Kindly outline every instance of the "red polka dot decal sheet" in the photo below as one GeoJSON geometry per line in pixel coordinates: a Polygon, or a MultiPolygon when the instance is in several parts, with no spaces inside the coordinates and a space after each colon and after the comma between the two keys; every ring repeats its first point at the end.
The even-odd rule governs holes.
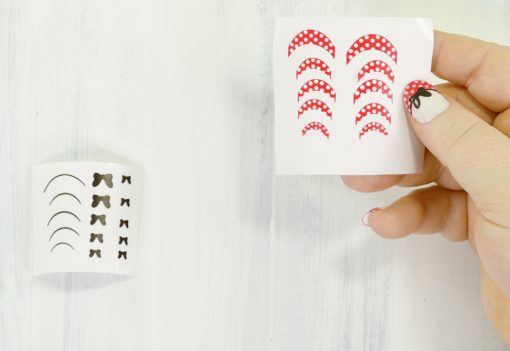
{"type": "Polygon", "coordinates": [[[379,174],[403,174],[419,172],[423,158],[423,147],[407,124],[402,96],[411,92],[403,91],[408,82],[421,79],[426,80],[430,71],[433,42],[432,22],[428,19],[402,18],[282,18],[276,20],[273,45],[274,53],[272,69],[274,80],[275,148],[276,174],[358,174],[362,175],[379,174]]]}

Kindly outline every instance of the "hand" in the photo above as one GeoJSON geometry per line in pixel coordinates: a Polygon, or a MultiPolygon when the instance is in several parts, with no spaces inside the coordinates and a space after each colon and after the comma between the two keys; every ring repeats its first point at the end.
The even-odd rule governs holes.
{"type": "Polygon", "coordinates": [[[374,176],[343,176],[343,181],[353,189],[367,192],[381,190],[395,185],[406,186],[415,186],[433,183],[437,185],[414,191],[385,208],[372,210],[364,216],[363,221],[379,235],[389,238],[401,238],[413,233],[427,234],[440,232],[447,238],[454,241],[469,240],[481,260],[481,295],[486,314],[506,343],[510,343],[510,138],[510,48],[470,38],[439,32],[435,32],[435,38],[432,69],[437,76],[451,82],[434,88],[424,82],[414,83],[404,101],[407,106],[409,124],[426,147],[423,171],[419,174],[374,176]]]}

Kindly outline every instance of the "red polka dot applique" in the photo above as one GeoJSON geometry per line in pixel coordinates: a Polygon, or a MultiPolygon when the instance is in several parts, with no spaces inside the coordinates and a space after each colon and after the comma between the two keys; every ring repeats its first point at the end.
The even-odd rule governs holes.
{"type": "Polygon", "coordinates": [[[376,79],[371,79],[373,80],[368,80],[362,83],[356,90],[353,96],[354,103],[360,98],[364,95],[370,93],[380,93],[384,95],[393,103],[393,94],[389,86],[384,82],[380,80],[376,79]]]}
{"type": "Polygon", "coordinates": [[[356,71],[358,84],[353,94],[354,111],[358,111],[355,115],[355,125],[362,124],[362,121],[368,116],[378,116],[385,119],[380,122],[368,122],[362,125],[358,133],[358,140],[368,133],[374,131],[385,136],[389,135],[389,130],[381,123],[386,123],[391,126],[392,120],[391,107],[393,104],[393,98],[394,94],[392,88],[395,81],[395,74],[392,66],[396,65],[398,61],[398,54],[397,50],[389,39],[382,35],[370,33],[359,37],[349,48],[346,53],[346,65],[355,65],[359,67],[356,71]],[[370,60],[371,55],[363,55],[363,53],[373,50],[379,51],[388,58],[387,62],[383,59],[374,59],[370,60]],[[361,98],[364,103],[363,107],[356,106],[361,98]],[[353,60],[359,55],[359,59],[353,60]],[[366,61],[362,61],[365,57],[366,61]]]}
{"type": "Polygon", "coordinates": [[[369,103],[362,107],[356,115],[355,124],[357,124],[366,117],[372,115],[377,115],[385,119],[391,124],[391,114],[386,107],[378,103],[369,103]]]}
{"type": "Polygon", "coordinates": [[[422,88],[428,90],[436,90],[434,86],[431,84],[423,80],[414,80],[407,85],[404,91],[403,96],[404,101],[406,110],[410,112],[410,109],[411,97],[416,93],[419,88],[422,88]]]}
{"type": "Polygon", "coordinates": [[[396,49],[392,43],[388,39],[381,35],[377,34],[366,34],[357,39],[349,48],[346,54],[346,63],[348,64],[358,55],[366,51],[372,50],[376,50],[381,52],[388,56],[392,60],[396,63],[398,58],[398,53],[396,49]]]}
{"type": "Polygon", "coordinates": [[[298,94],[298,102],[306,93],[313,92],[318,92],[323,93],[327,95],[336,101],[336,93],[330,84],[329,84],[323,80],[319,79],[311,79],[303,84],[301,88],[299,89],[298,94]]]}
{"type": "Polygon", "coordinates": [[[358,73],[358,82],[364,77],[369,74],[374,73],[379,73],[383,74],[392,82],[394,82],[394,75],[393,71],[389,65],[384,62],[380,60],[372,60],[363,66],[358,73]]]}
{"type": "Polygon", "coordinates": [[[326,126],[323,124],[319,122],[314,121],[307,124],[302,130],[302,134],[303,136],[306,135],[307,132],[311,130],[316,130],[321,132],[327,138],[329,138],[329,132],[326,126]]]}
{"type": "Polygon", "coordinates": [[[324,73],[327,77],[332,78],[332,75],[331,70],[329,65],[322,60],[318,58],[307,58],[300,64],[296,71],[296,79],[304,72],[308,70],[315,69],[319,70],[324,73]]]}
{"type": "Polygon", "coordinates": [[[307,29],[299,32],[293,37],[288,46],[287,54],[290,60],[296,64],[296,76],[297,99],[298,103],[296,106],[298,120],[302,121],[301,134],[304,137],[310,129],[320,131],[328,140],[330,135],[329,129],[324,123],[329,123],[333,116],[333,111],[331,107],[336,101],[336,92],[331,83],[333,75],[332,66],[336,52],[336,47],[328,36],[324,33],[315,29],[307,29]],[[305,121],[310,118],[318,115],[311,113],[305,113],[309,111],[318,111],[326,117],[322,119],[322,123],[317,121],[305,121]],[[322,56],[320,50],[312,50],[305,48],[306,45],[310,48],[314,46],[324,49],[322,56]],[[304,96],[309,94],[311,95],[304,103],[300,104],[299,103],[304,96]],[[292,56],[292,54],[299,49],[299,54],[292,56]],[[301,57],[301,61],[297,61],[293,58],[301,57]],[[309,52],[314,52],[313,56],[306,54],[309,52]]]}
{"type": "Polygon", "coordinates": [[[306,45],[315,45],[325,50],[334,58],[336,49],[335,46],[327,36],[323,33],[317,30],[313,29],[307,29],[309,30],[304,30],[299,33],[293,38],[288,46],[288,56],[290,57],[293,52],[300,47],[306,45]]]}
{"type": "Polygon", "coordinates": [[[358,136],[360,140],[366,133],[373,132],[378,132],[384,135],[388,135],[388,132],[386,128],[381,124],[377,122],[370,122],[363,126],[358,136]]]}
{"type": "Polygon", "coordinates": [[[306,112],[310,110],[314,110],[323,112],[327,117],[332,118],[332,112],[328,105],[322,101],[318,99],[312,99],[308,100],[302,104],[298,111],[298,118],[299,118],[306,112]]]}

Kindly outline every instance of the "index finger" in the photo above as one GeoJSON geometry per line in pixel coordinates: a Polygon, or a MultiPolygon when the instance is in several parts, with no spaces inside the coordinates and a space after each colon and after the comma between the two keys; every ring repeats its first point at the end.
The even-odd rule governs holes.
{"type": "Polygon", "coordinates": [[[510,107],[510,91],[507,87],[510,81],[510,48],[468,37],[439,31],[435,31],[432,71],[439,77],[458,85],[465,86],[475,99],[493,111],[500,112],[510,107]]]}

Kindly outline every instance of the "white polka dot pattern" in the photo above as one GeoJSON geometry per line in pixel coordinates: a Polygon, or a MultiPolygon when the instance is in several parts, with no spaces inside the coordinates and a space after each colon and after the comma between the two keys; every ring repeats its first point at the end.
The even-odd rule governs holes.
{"type": "Polygon", "coordinates": [[[396,64],[397,62],[398,55],[397,51],[391,42],[383,36],[378,34],[367,34],[362,36],[355,41],[348,50],[346,54],[346,62],[347,64],[359,54],[366,51],[372,50],[376,50],[381,52],[385,54],[391,58],[396,64]]]}
{"type": "Polygon", "coordinates": [[[364,65],[358,73],[358,81],[360,81],[365,75],[376,72],[384,74],[387,77],[392,81],[390,82],[394,82],[394,75],[393,71],[389,65],[384,62],[380,60],[372,60],[364,65]]]}
{"type": "Polygon", "coordinates": [[[328,105],[322,101],[318,99],[310,99],[303,103],[298,111],[298,118],[299,118],[307,111],[311,110],[315,110],[320,111],[324,113],[331,119],[332,119],[332,112],[328,105]]]}
{"type": "Polygon", "coordinates": [[[334,45],[331,41],[326,35],[321,32],[314,29],[309,29],[300,32],[294,37],[288,46],[288,56],[290,57],[295,50],[301,46],[310,44],[318,46],[322,48],[328,52],[334,59],[336,49],[334,45]]]}
{"type": "Polygon", "coordinates": [[[311,79],[302,85],[298,92],[298,101],[307,93],[312,91],[319,92],[329,95],[336,102],[336,93],[332,87],[326,82],[322,80],[318,79],[311,79]]]}
{"type": "Polygon", "coordinates": [[[377,122],[370,122],[363,126],[363,127],[359,133],[359,139],[361,139],[361,137],[367,133],[374,131],[376,131],[384,135],[388,135],[388,132],[386,128],[381,124],[377,122]]]}
{"type": "Polygon", "coordinates": [[[355,124],[357,124],[365,117],[371,115],[378,115],[384,118],[391,124],[391,114],[386,107],[378,103],[369,103],[362,107],[356,115],[355,124]]]}
{"type": "Polygon", "coordinates": [[[435,87],[431,84],[426,81],[422,80],[417,80],[410,82],[406,87],[403,94],[403,100],[404,100],[407,111],[410,111],[410,99],[417,91],[420,87],[426,89],[430,89],[435,90],[435,87]]]}
{"type": "Polygon", "coordinates": [[[319,122],[314,121],[307,124],[302,130],[302,134],[303,136],[310,130],[317,130],[319,131],[325,136],[329,139],[329,132],[325,125],[319,122]]]}
{"type": "Polygon", "coordinates": [[[371,92],[376,93],[380,93],[388,97],[393,103],[393,94],[391,90],[388,85],[384,82],[380,80],[376,79],[371,79],[373,80],[368,80],[362,83],[356,90],[353,96],[354,104],[360,98],[364,95],[371,92]]]}
{"type": "Polygon", "coordinates": [[[332,79],[331,71],[330,67],[322,60],[318,58],[307,58],[300,64],[296,72],[296,79],[304,72],[307,70],[312,69],[317,69],[321,71],[327,76],[332,79]]]}

